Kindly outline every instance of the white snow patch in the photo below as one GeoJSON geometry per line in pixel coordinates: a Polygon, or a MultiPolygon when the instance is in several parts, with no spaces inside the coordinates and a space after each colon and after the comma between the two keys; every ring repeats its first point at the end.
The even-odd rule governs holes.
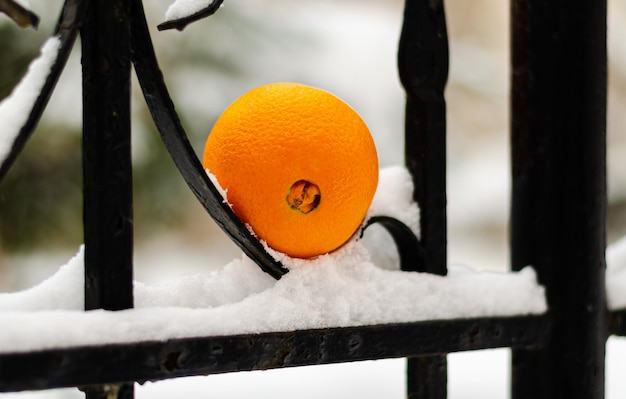
{"type": "MultiPolygon", "coordinates": [[[[85,312],[80,310],[83,305],[83,249],[54,276],[30,290],[0,296],[0,352],[20,352],[47,348],[171,339],[176,338],[284,331],[303,329],[410,322],[425,320],[539,314],[546,311],[544,289],[537,282],[535,272],[530,267],[515,273],[491,273],[451,266],[447,276],[389,270],[373,263],[368,248],[355,238],[335,252],[307,260],[290,258],[276,253],[291,271],[276,282],[245,256],[231,262],[222,269],[210,273],[179,277],[164,285],[150,286],[136,281],[134,288],[136,308],[117,312],[98,310],[85,312]]],[[[416,215],[406,171],[393,167],[381,171],[381,185],[372,205],[372,212],[386,214],[395,211],[394,216],[416,228],[416,215]]]]}
{"type": "Polygon", "coordinates": [[[607,265],[606,274],[607,304],[610,310],[626,309],[626,236],[622,238],[609,246],[606,251],[606,261],[607,265]]]}
{"type": "Polygon", "coordinates": [[[57,347],[172,339],[177,338],[265,332],[444,319],[542,313],[546,310],[542,287],[537,284],[535,273],[529,267],[518,273],[478,273],[467,269],[451,268],[447,277],[418,273],[383,270],[368,262],[368,254],[358,242],[353,242],[331,255],[324,255],[313,261],[298,260],[291,265],[289,273],[276,283],[248,259],[235,260],[220,272],[183,278],[163,286],[152,287],[135,284],[136,308],[117,312],[99,310],[86,312],[74,310],[82,305],[82,287],[79,283],[83,268],[69,265],[51,280],[58,284],[54,290],[45,287],[36,287],[23,293],[5,294],[1,302],[12,301],[16,309],[0,311],[0,322],[3,326],[0,342],[0,352],[15,352],[57,347]],[[20,299],[28,294],[32,304],[25,310],[20,299]],[[59,306],[57,310],[49,310],[48,298],[54,298],[59,306]],[[32,302],[38,295],[42,310],[33,309],[32,302]],[[69,293],[63,301],[59,300],[58,292],[69,293]]]}
{"type": "Polygon", "coordinates": [[[9,96],[4,99],[0,104],[0,164],[4,161],[11,149],[15,140],[18,135],[21,128],[25,123],[50,71],[51,67],[56,60],[61,42],[58,37],[51,37],[44,44],[41,49],[40,56],[31,62],[29,66],[28,71],[9,96]]]}
{"type": "Polygon", "coordinates": [[[377,188],[374,198],[366,216],[366,220],[374,216],[390,216],[402,221],[419,237],[420,232],[419,227],[420,220],[419,209],[417,205],[413,200],[413,187],[412,178],[409,172],[406,168],[399,166],[390,166],[385,168],[381,169],[377,188]]]}
{"type": "Polygon", "coordinates": [[[215,0],[177,0],[169,6],[166,12],[165,18],[166,22],[183,18],[190,16],[210,6],[215,0]]]}
{"type": "Polygon", "coordinates": [[[227,195],[228,189],[223,188],[219,183],[218,179],[215,175],[211,173],[209,169],[205,169],[205,173],[206,173],[210,180],[217,189],[223,198],[223,203],[224,203],[228,204],[232,209],[232,204],[228,202],[227,195]]]}
{"type": "MultiPolygon", "coordinates": [[[[84,310],[84,246],[81,246],[77,254],[58,270],[58,272],[35,287],[16,293],[0,293],[0,313],[5,310],[14,311],[30,311],[53,310],[63,309],[64,310],[84,310]]],[[[0,333],[0,340],[2,336],[0,333]]]]}

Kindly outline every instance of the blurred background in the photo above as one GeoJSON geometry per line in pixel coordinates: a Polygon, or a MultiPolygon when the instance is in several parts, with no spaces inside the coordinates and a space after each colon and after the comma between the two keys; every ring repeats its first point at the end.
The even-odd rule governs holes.
{"type": "MultiPolygon", "coordinates": [[[[145,0],[145,6],[159,60],[179,115],[197,153],[202,154],[204,142],[216,118],[232,101],[251,88],[274,81],[296,81],[329,90],[346,101],[361,114],[374,135],[382,167],[403,163],[403,119],[404,97],[396,72],[396,53],[402,18],[403,0],[227,0],[215,16],[191,25],[184,31],[156,32],[156,25],[162,21],[171,0],[145,0]]],[[[450,44],[450,77],[446,92],[448,107],[448,206],[450,263],[468,265],[477,269],[508,270],[509,149],[508,144],[508,83],[509,69],[508,2],[493,0],[445,0],[450,44]]],[[[0,292],[9,292],[31,287],[52,274],[73,255],[82,242],[80,45],[76,47],[41,122],[20,158],[0,186],[0,292]]],[[[133,137],[135,242],[135,279],[156,284],[177,275],[219,268],[240,255],[240,250],[221,233],[180,178],[156,132],[135,81],[133,96],[133,137]]],[[[609,0],[608,186],[609,190],[608,238],[609,244],[626,233],[626,167],[619,166],[626,155],[626,112],[626,23],[626,2],[609,0]]],[[[43,18],[38,31],[19,28],[0,15],[0,99],[8,95],[54,27],[61,0],[29,0],[33,10],[43,18]]],[[[475,398],[468,387],[455,397],[475,398]]],[[[506,364],[506,352],[495,352],[502,362],[506,364]]],[[[472,377],[478,387],[481,378],[472,377]]]]}

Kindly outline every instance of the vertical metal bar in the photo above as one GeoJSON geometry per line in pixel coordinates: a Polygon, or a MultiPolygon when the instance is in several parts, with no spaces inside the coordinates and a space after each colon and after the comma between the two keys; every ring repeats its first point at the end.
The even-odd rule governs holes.
{"type": "Polygon", "coordinates": [[[121,384],[113,385],[109,384],[101,386],[95,386],[83,387],[79,388],[85,393],[87,399],[132,399],[134,396],[134,385],[129,383],[127,384],[121,384]]]}
{"type": "Polygon", "coordinates": [[[444,9],[442,0],[407,0],[405,7],[403,28],[401,34],[398,58],[400,77],[407,95],[405,119],[405,162],[414,179],[414,197],[420,206],[421,216],[421,242],[424,247],[429,265],[429,272],[444,275],[447,271],[446,168],[446,106],[444,96],[444,91],[448,75],[448,44],[444,9]]]}
{"type": "Polygon", "coordinates": [[[511,223],[512,266],[516,271],[527,265],[535,266],[540,282],[546,286],[550,316],[553,320],[553,330],[546,346],[533,350],[513,350],[512,398],[602,398],[604,394],[604,360],[607,329],[605,302],[604,268],[606,191],[606,1],[528,0],[512,0],[512,123],[511,127],[513,188],[511,223]]]}
{"type": "MultiPolygon", "coordinates": [[[[129,2],[125,0],[91,0],[88,7],[87,16],[81,31],[83,76],[83,159],[85,266],[85,309],[96,309],[119,310],[133,307],[132,282],[133,236],[132,209],[132,174],[130,148],[130,75],[129,2]]],[[[121,384],[84,389],[88,398],[133,398],[133,384],[121,384]]]]}
{"type": "Polygon", "coordinates": [[[407,398],[412,399],[442,399],[447,398],[447,358],[445,354],[439,355],[416,357],[407,359],[407,398]]]}
{"type": "Polygon", "coordinates": [[[129,25],[127,17],[128,2],[122,0],[92,0],[89,7],[87,19],[81,32],[83,57],[83,127],[84,211],[86,282],[86,309],[103,308],[113,311],[133,307],[132,282],[133,229],[132,220],[132,176],[130,146],[130,74],[129,25]]]}
{"type": "MultiPolygon", "coordinates": [[[[405,161],[414,181],[414,197],[421,209],[421,241],[426,258],[427,270],[421,270],[442,275],[447,274],[446,175],[446,108],[444,92],[448,74],[448,44],[443,0],[406,0],[399,48],[398,63],[400,77],[407,94],[405,125],[405,161]]],[[[445,354],[407,359],[407,397],[412,398],[445,398],[447,394],[447,363],[445,354]]],[[[419,265],[415,265],[410,269],[415,271],[419,265]]]]}

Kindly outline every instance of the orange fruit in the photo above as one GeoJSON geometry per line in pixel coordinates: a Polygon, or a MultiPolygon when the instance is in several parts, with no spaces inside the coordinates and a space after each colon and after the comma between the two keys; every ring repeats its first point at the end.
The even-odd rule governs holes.
{"type": "Polygon", "coordinates": [[[256,88],[243,95],[227,108],[217,120],[207,139],[203,159],[203,167],[214,175],[222,188],[226,190],[227,199],[236,215],[252,228],[253,232],[270,247],[291,257],[308,258],[335,250],[347,241],[359,227],[371,203],[378,181],[378,160],[375,145],[368,128],[356,112],[347,104],[327,91],[296,83],[275,83],[256,88]]]}

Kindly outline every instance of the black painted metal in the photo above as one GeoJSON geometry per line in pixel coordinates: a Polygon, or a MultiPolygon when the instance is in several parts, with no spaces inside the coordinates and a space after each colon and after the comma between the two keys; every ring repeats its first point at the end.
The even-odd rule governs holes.
{"type": "Polygon", "coordinates": [[[35,102],[24,125],[21,128],[14,142],[8,155],[0,165],[0,181],[7,174],[10,168],[24,147],[36,127],[60,76],[66,63],[75,41],[85,13],[85,6],[86,2],[82,0],[66,0],[61,11],[53,36],[58,37],[61,43],[56,60],[51,67],[42,89],[35,102]]]}
{"type": "Polygon", "coordinates": [[[253,260],[265,271],[277,280],[288,271],[280,262],[271,257],[261,244],[237,217],[208,177],[196,155],[191,145],[176,113],[174,105],[170,97],[157,62],[146,22],[141,0],[130,0],[132,11],[132,58],[145,99],[154,121],[171,156],[183,177],[200,202],[215,221],[230,238],[253,260]]]}
{"type": "Polygon", "coordinates": [[[609,329],[608,333],[612,335],[622,336],[626,336],[626,310],[621,310],[619,311],[614,311],[609,313],[609,329]]]}
{"type": "Polygon", "coordinates": [[[181,339],[164,342],[144,342],[131,344],[48,350],[23,354],[0,354],[0,392],[132,381],[158,380],[182,376],[199,375],[249,370],[257,370],[354,361],[434,354],[497,347],[523,347],[540,345],[549,332],[549,319],[541,316],[419,322],[414,323],[257,334],[233,336],[181,339]]]}
{"type": "Polygon", "coordinates": [[[133,234],[132,211],[132,174],[130,146],[130,60],[128,15],[127,2],[120,0],[91,0],[85,25],[89,28],[81,30],[83,77],[83,142],[85,257],[85,309],[103,308],[109,310],[119,310],[133,307],[132,286],[133,234]]]}
{"type": "Polygon", "coordinates": [[[34,13],[27,8],[22,5],[14,0],[4,0],[0,2],[0,11],[6,15],[10,18],[19,26],[23,28],[28,27],[32,27],[36,29],[39,23],[39,16],[34,13]]]}
{"type": "Polygon", "coordinates": [[[407,398],[411,399],[432,398],[447,398],[447,358],[445,354],[437,354],[439,355],[422,356],[409,358],[407,362],[407,398]]]}
{"type": "Polygon", "coordinates": [[[361,237],[369,226],[376,224],[383,226],[393,239],[396,245],[398,251],[401,269],[414,271],[427,272],[428,265],[425,252],[421,244],[411,229],[404,223],[394,218],[385,216],[374,216],[367,220],[360,233],[361,237]]]}
{"type": "Polygon", "coordinates": [[[212,15],[222,6],[223,0],[213,0],[213,2],[208,5],[203,9],[189,16],[174,20],[165,22],[158,25],[158,30],[163,31],[161,30],[176,29],[182,31],[189,24],[212,15]]]}
{"type": "MultiPolygon", "coordinates": [[[[85,272],[85,309],[121,310],[133,307],[133,235],[130,100],[131,80],[129,3],[123,0],[90,0],[84,26],[81,31],[83,78],[83,165],[85,272]]],[[[93,387],[85,390],[87,399],[110,398],[133,398],[133,385],[120,385],[93,387]]]]}
{"type": "Polygon", "coordinates": [[[446,231],[446,108],[444,92],[448,74],[448,45],[443,0],[407,0],[404,13],[404,22],[401,34],[398,57],[398,66],[401,80],[407,95],[405,123],[405,162],[413,177],[415,190],[414,197],[420,207],[421,215],[421,241],[426,252],[429,265],[429,272],[446,275],[446,248],[447,244],[446,231]]]}
{"type": "Polygon", "coordinates": [[[550,315],[554,322],[552,333],[546,345],[539,350],[514,350],[513,398],[602,398],[604,391],[604,355],[607,330],[604,271],[606,192],[605,160],[606,156],[606,1],[582,2],[527,0],[512,0],[512,129],[513,191],[512,214],[512,267],[517,270],[529,264],[536,268],[540,282],[546,286],[550,315]]]}
{"type": "Polygon", "coordinates": [[[134,385],[130,382],[125,384],[112,384],[92,386],[80,386],[79,389],[85,393],[86,398],[91,399],[132,399],[134,396],[134,385]]]}
{"type": "MultiPolygon", "coordinates": [[[[446,163],[446,108],[444,91],[448,75],[448,43],[443,0],[406,0],[398,57],[400,78],[407,94],[405,122],[405,162],[414,180],[414,197],[420,208],[421,240],[426,260],[426,271],[442,275],[447,274],[446,163]]],[[[447,369],[445,354],[422,358],[408,359],[408,398],[445,398],[447,394],[447,369]]],[[[417,270],[416,265],[404,270],[417,270]]]]}

